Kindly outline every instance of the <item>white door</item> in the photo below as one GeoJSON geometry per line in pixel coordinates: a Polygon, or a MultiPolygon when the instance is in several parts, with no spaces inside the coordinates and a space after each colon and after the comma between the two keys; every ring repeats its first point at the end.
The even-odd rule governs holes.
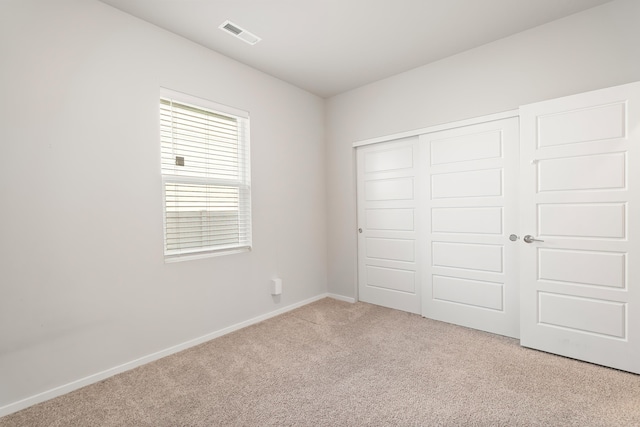
{"type": "Polygon", "coordinates": [[[636,83],[521,107],[521,191],[522,232],[540,241],[520,242],[521,284],[521,342],[524,346],[633,372],[640,372],[640,85],[636,83]]]}
{"type": "Polygon", "coordinates": [[[416,157],[418,137],[406,139],[358,148],[357,153],[358,255],[358,286],[359,300],[371,303],[414,313],[420,313],[420,258],[418,241],[419,229],[416,200],[418,190],[416,157]]]}
{"type": "Polygon", "coordinates": [[[516,338],[519,333],[519,293],[517,271],[517,256],[518,242],[509,240],[510,235],[518,230],[517,202],[518,158],[519,147],[518,117],[505,119],[421,135],[421,164],[426,171],[424,190],[424,214],[428,228],[424,241],[426,248],[425,270],[423,278],[423,316],[430,318],[516,338]]]}

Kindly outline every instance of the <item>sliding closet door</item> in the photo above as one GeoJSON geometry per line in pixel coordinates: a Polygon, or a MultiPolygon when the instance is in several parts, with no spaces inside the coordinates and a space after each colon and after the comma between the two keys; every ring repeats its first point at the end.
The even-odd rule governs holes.
{"type": "Polygon", "coordinates": [[[423,279],[423,316],[430,318],[516,338],[519,332],[519,293],[517,269],[518,192],[518,119],[514,117],[422,135],[420,139],[421,149],[421,167],[426,171],[422,197],[427,230],[424,237],[425,251],[428,255],[424,260],[425,272],[423,279]]]}
{"type": "Polygon", "coordinates": [[[628,371],[640,373],[640,84],[636,83],[530,105],[521,108],[522,233],[530,234],[529,243],[521,242],[521,345],[628,371]]]}
{"type": "Polygon", "coordinates": [[[420,313],[420,264],[422,257],[419,253],[418,236],[420,231],[417,212],[418,175],[416,159],[418,148],[418,137],[357,148],[358,255],[358,282],[359,300],[371,303],[414,313],[420,313]]]}

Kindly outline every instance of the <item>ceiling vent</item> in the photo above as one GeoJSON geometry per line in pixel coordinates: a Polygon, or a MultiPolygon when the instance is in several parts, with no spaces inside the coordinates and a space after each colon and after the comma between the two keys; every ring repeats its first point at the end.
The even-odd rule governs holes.
{"type": "Polygon", "coordinates": [[[254,45],[259,42],[262,38],[256,36],[248,31],[243,29],[237,25],[227,20],[220,25],[219,28],[224,31],[234,36],[251,45],[254,45]]]}

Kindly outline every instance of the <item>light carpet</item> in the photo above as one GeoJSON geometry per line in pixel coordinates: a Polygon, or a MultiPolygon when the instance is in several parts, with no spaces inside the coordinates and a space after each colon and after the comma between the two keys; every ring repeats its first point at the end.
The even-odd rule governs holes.
{"type": "Polygon", "coordinates": [[[520,347],[517,340],[426,319],[419,316],[363,303],[350,304],[330,299],[325,299],[24,410],[0,419],[0,426],[393,426],[640,426],[640,376],[520,347]]]}

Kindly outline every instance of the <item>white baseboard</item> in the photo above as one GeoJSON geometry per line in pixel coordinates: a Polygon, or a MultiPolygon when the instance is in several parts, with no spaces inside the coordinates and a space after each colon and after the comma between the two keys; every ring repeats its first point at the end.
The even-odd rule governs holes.
{"type": "Polygon", "coordinates": [[[57,387],[10,404],[0,407],[0,417],[2,417],[34,405],[68,393],[91,384],[98,382],[115,375],[203,343],[235,331],[260,322],[322,299],[328,297],[346,301],[344,297],[325,293],[290,305],[202,336],[117,366],[57,387]]]}
{"type": "Polygon", "coordinates": [[[354,303],[356,302],[356,299],[351,297],[348,297],[336,294],[328,293],[326,296],[330,298],[345,302],[354,303]]]}

